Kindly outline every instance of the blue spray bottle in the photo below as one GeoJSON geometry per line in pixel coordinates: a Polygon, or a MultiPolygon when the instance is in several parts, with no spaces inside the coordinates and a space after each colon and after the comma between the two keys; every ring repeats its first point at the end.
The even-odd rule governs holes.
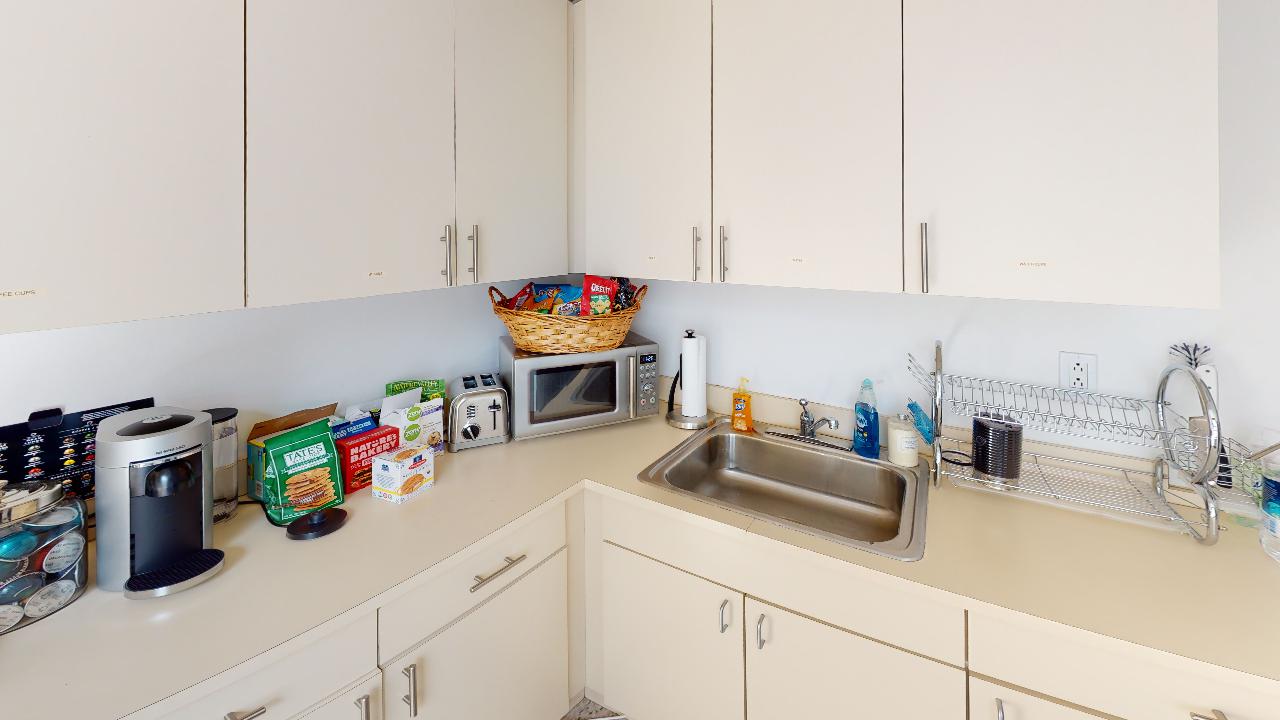
{"type": "Polygon", "coordinates": [[[880,455],[879,430],[879,419],[873,383],[870,379],[864,379],[855,406],[855,415],[856,427],[854,431],[852,449],[859,455],[867,458],[878,459],[880,455]]]}

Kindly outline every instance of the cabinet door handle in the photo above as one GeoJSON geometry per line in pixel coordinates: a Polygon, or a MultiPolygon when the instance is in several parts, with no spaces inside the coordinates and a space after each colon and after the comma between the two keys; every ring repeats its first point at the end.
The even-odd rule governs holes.
{"type": "Polygon", "coordinates": [[[922,293],[929,294],[929,246],[928,223],[923,221],[920,225],[921,259],[921,285],[922,293]]]}
{"type": "Polygon", "coordinates": [[[355,700],[354,704],[359,710],[359,720],[371,720],[370,696],[366,694],[355,700]]]}
{"type": "Polygon", "coordinates": [[[1206,716],[1198,713],[1191,713],[1190,716],[1191,720],[1229,720],[1228,716],[1220,710],[1215,709],[1211,711],[1211,715],[1206,716]]]}
{"type": "Polygon", "coordinates": [[[1003,702],[1000,698],[995,698],[996,712],[996,720],[1005,720],[1005,714],[1003,702]]]}
{"type": "Polygon", "coordinates": [[[727,270],[726,249],[727,239],[726,226],[722,225],[719,228],[719,243],[720,265],[720,281],[725,283],[727,270]]]}
{"type": "Polygon", "coordinates": [[[445,267],[440,274],[446,277],[446,286],[453,286],[454,280],[452,272],[453,262],[452,224],[444,226],[444,234],[440,239],[445,245],[445,267]]]}
{"type": "Polygon", "coordinates": [[[503,567],[499,569],[487,576],[483,576],[479,575],[475,576],[476,583],[470,589],[471,594],[476,592],[511,569],[511,568],[527,559],[527,554],[522,554],[515,558],[508,556],[504,558],[505,563],[503,567]]]}
{"type": "Polygon", "coordinates": [[[468,237],[471,244],[472,255],[471,260],[471,266],[467,270],[472,273],[472,280],[475,284],[479,282],[478,275],[478,244],[479,240],[478,225],[473,225],[471,234],[468,237]]]}
{"type": "Polygon", "coordinates": [[[224,716],[224,720],[255,720],[265,715],[267,711],[266,705],[253,710],[244,712],[229,712],[224,716]]]}
{"type": "Polygon", "coordinates": [[[758,650],[762,650],[765,645],[765,640],[763,634],[763,626],[766,616],[762,613],[758,619],[756,627],[756,641],[758,650]]]}
{"type": "Polygon", "coordinates": [[[700,239],[697,226],[692,226],[692,259],[693,263],[692,280],[696,282],[700,271],[699,260],[699,251],[700,239]]]}
{"type": "Polygon", "coordinates": [[[402,701],[409,707],[409,718],[415,718],[418,714],[417,670],[416,663],[410,665],[401,671],[408,679],[408,693],[402,697],[402,701]]]}
{"type": "Polygon", "coordinates": [[[720,604],[719,611],[720,633],[723,634],[727,631],[729,624],[726,618],[726,611],[729,605],[729,600],[727,599],[720,604]]]}

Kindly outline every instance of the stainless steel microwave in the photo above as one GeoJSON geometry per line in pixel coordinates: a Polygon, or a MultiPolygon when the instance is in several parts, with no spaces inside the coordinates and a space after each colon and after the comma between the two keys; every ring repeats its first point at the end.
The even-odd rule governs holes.
{"type": "Polygon", "coordinates": [[[556,355],[532,353],[516,349],[509,335],[500,338],[499,371],[509,391],[510,425],[513,438],[522,439],[577,430],[632,420],[656,414],[658,410],[658,344],[635,333],[629,333],[623,344],[615,350],[556,355]]]}

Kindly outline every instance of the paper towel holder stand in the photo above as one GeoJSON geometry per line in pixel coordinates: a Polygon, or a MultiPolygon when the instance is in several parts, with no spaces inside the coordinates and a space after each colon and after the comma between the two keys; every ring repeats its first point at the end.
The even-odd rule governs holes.
{"type": "MultiPolygon", "coordinates": [[[[677,411],[674,401],[676,388],[682,386],[683,354],[678,361],[678,370],[670,386],[668,398],[668,412],[666,416],[666,422],[670,425],[679,429],[688,430],[699,430],[704,429],[716,422],[717,416],[709,411],[705,414],[697,417],[688,417],[677,411]]],[[[687,336],[692,337],[694,331],[688,330],[687,336]]]]}

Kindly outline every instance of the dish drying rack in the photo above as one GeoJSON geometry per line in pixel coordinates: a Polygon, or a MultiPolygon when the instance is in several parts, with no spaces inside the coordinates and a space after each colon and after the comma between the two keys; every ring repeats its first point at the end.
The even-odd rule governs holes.
{"type": "Polygon", "coordinates": [[[936,343],[934,369],[929,371],[909,353],[908,370],[932,398],[935,433],[933,479],[935,487],[944,475],[958,486],[1003,493],[1072,509],[1087,510],[1121,519],[1188,534],[1204,545],[1214,544],[1219,538],[1219,507],[1224,502],[1256,506],[1261,477],[1257,457],[1246,446],[1222,435],[1217,407],[1203,381],[1188,367],[1172,366],[1162,374],[1154,400],[944,373],[942,343],[936,343]],[[970,442],[945,436],[944,413],[947,409],[967,419],[982,415],[1014,421],[1031,430],[1069,438],[1160,450],[1150,469],[1136,470],[1024,451],[1020,479],[1008,480],[985,475],[968,466],[953,464],[943,459],[944,450],[964,449],[970,442]],[[1167,397],[1171,382],[1180,376],[1190,380],[1201,408],[1194,424],[1174,410],[1167,397]],[[1189,520],[1174,507],[1201,511],[1200,520],[1189,520]],[[1170,484],[1173,474],[1186,481],[1188,489],[1170,484]]]}

